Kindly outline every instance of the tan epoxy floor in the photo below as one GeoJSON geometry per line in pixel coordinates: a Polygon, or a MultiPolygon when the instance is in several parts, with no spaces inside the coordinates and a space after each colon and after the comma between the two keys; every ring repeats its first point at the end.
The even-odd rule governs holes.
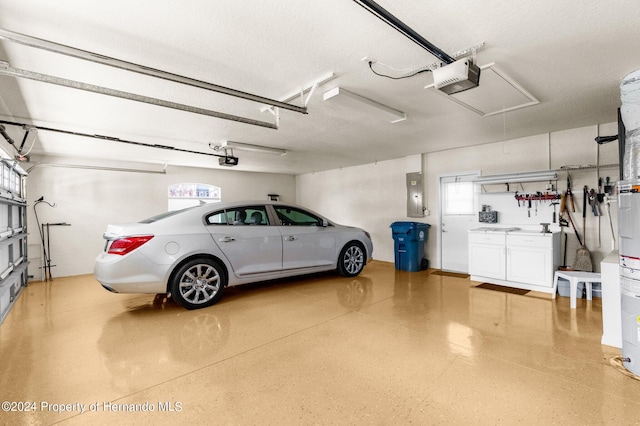
{"type": "Polygon", "coordinates": [[[568,297],[552,301],[548,295],[532,294],[521,296],[473,288],[478,282],[432,274],[428,271],[413,273],[395,271],[392,264],[373,261],[358,278],[347,279],[331,274],[228,289],[221,302],[210,308],[188,312],[170,301],[155,303],[153,295],[116,295],[104,291],[90,275],[33,283],[26,288],[0,328],[0,391],[3,401],[36,402],[36,412],[0,412],[0,424],[218,424],[222,425],[269,424],[376,424],[385,425],[414,424],[635,424],[640,422],[640,382],[625,376],[608,363],[620,351],[600,344],[602,325],[600,300],[579,300],[577,309],[570,310],[568,297]],[[64,408],[74,410],[57,414],[55,404],[75,404],[64,408]],[[113,411],[129,407],[136,412],[113,411]]]}

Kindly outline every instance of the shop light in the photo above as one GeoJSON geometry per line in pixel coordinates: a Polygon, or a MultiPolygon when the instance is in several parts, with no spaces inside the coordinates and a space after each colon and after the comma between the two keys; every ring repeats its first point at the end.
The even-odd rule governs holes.
{"type": "Polygon", "coordinates": [[[392,123],[403,121],[407,118],[406,113],[357,94],[346,90],[340,87],[336,87],[324,93],[323,99],[324,101],[331,100],[352,108],[365,110],[369,113],[381,118],[392,123]]]}
{"type": "Polygon", "coordinates": [[[280,155],[285,155],[289,152],[284,149],[268,147],[264,146],[245,143],[224,140],[218,145],[210,144],[210,147],[216,150],[222,149],[226,151],[238,150],[254,152],[273,154],[280,155]]]}
{"type": "Polygon", "coordinates": [[[491,184],[510,183],[533,182],[538,181],[557,180],[557,175],[555,170],[541,170],[543,171],[522,172],[480,176],[474,179],[472,182],[478,184],[491,184]]]}

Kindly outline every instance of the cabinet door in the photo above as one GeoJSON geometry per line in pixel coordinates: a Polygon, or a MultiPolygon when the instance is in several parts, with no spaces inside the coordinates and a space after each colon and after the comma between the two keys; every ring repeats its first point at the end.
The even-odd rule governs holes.
{"type": "Polygon", "coordinates": [[[547,287],[552,287],[553,283],[553,263],[552,250],[543,248],[510,246],[507,249],[506,263],[507,281],[512,281],[547,287]]]}
{"type": "Polygon", "coordinates": [[[469,246],[469,272],[471,275],[505,280],[505,245],[495,245],[471,243],[469,246]]]}

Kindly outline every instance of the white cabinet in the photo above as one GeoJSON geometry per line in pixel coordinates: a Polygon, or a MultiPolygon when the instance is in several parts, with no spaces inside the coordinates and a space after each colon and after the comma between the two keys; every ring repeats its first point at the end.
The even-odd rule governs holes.
{"type": "Polygon", "coordinates": [[[559,265],[560,253],[560,233],[512,232],[484,232],[470,231],[469,236],[469,270],[472,280],[479,281],[532,290],[551,293],[553,286],[553,274],[559,265]]]}
{"type": "Polygon", "coordinates": [[[470,275],[475,275],[505,280],[505,234],[469,233],[469,269],[470,275]]]}
{"type": "Polygon", "coordinates": [[[507,281],[511,281],[552,288],[553,283],[554,266],[553,255],[553,239],[550,234],[541,234],[539,235],[507,235],[506,240],[506,277],[507,281]]]}

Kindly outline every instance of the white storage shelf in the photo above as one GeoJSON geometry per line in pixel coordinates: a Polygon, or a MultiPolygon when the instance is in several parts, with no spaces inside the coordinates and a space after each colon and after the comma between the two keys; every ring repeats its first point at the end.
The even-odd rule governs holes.
{"type": "Polygon", "coordinates": [[[549,293],[553,292],[553,275],[559,264],[560,258],[560,232],[547,233],[520,231],[498,231],[488,232],[472,230],[469,234],[469,270],[472,280],[549,293]]]}
{"type": "Polygon", "coordinates": [[[12,163],[3,159],[0,163],[0,323],[2,322],[28,282],[28,276],[26,210],[26,199],[23,182],[26,173],[12,163]]]}

